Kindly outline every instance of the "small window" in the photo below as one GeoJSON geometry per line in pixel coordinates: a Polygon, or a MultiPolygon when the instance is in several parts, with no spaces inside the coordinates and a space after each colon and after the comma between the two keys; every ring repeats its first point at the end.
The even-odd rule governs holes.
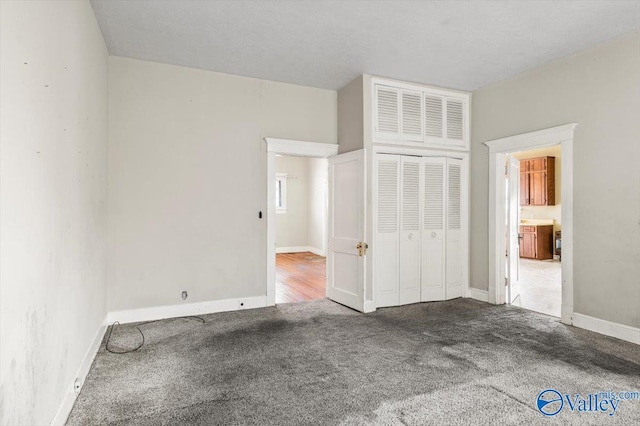
{"type": "Polygon", "coordinates": [[[276,209],[276,213],[286,213],[287,178],[287,174],[283,173],[276,173],[276,182],[275,195],[276,199],[275,201],[276,209]]]}

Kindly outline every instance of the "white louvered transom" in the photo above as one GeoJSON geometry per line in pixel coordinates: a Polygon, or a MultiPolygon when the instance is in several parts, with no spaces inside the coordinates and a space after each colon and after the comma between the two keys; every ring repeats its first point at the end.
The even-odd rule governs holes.
{"type": "Polygon", "coordinates": [[[413,136],[421,138],[422,134],[422,118],[421,97],[421,93],[403,91],[401,94],[402,106],[402,133],[405,135],[413,136]]]}
{"type": "Polygon", "coordinates": [[[462,101],[457,99],[447,99],[446,104],[447,133],[447,138],[462,140],[464,136],[464,120],[463,113],[464,105],[462,101]]]}
{"type": "Polygon", "coordinates": [[[420,186],[420,163],[414,162],[403,162],[402,167],[402,231],[418,231],[419,229],[420,186]]]}
{"type": "Polygon", "coordinates": [[[444,187],[443,183],[444,177],[444,169],[443,164],[425,163],[424,172],[424,180],[425,184],[424,189],[424,229],[443,229],[444,187]]]}
{"type": "Polygon", "coordinates": [[[398,102],[398,93],[396,89],[392,89],[381,86],[378,86],[377,93],[377,123],[379,132],[388,133],[399,133],[398,102]]]}
{"type": "Polygon", "coordinates": [[[461,228],[461,166],[457,164],[450,164],[448,168],[448,216],[447,214],[448,222],[448,230],[457,230],[461,228]]]}
{"type": "Polygon", "coordinates": [[[442,138],[443,134],[443,101],[442,97],[437,96],[425,95],[424,99],[425,131],[426,136],[442,138]]]}
{"type": "Polygon", "coordinates": [[[398,228],[398,161],[393,161],[379,160],[378,167],[378,233],[392,233],[397,232],[398,228]]]}
{"type": "Polygon", "coordinates": [[[373,94],[374,100],[372,120],[374,124],[373,142],[378,143],[439,148],[445,147],[449,149],[468,150],[469,138],[468,122],[469,108],[469,94],[442,89],[426,87],[412,84],[385,80],[374,78],[373,86],[375,90],[373,94]]]}

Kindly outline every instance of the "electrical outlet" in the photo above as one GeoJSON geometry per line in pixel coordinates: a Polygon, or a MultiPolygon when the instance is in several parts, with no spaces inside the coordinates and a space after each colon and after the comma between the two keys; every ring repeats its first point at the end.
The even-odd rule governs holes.
{"type": "Polygon", "coordinates": [[[238,300],[238,309],[244,309],[246,308],[246,304],[245,300],[238,300]]]}
{"type": "Polygon", "coordinates": [[[185,300],[187,299],[188,295],[187,291],[182,291],[182,299],[185,300]]]}

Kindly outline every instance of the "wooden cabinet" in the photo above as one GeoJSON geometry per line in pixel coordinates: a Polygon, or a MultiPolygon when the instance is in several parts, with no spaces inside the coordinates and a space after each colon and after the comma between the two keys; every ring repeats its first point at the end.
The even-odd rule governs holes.
{"type": "Polygon", "coordinates": [[[548,206],[555,205],[555,157],[541,157],[520,161],[520,206],[548,206]]]}
{"type": "Polygon", "coordinates": [[[553,225],[542,225],[538,226],[532,225],[520,225],[520,242],[519,251],[520,257],[541,260],[553,259],[553,225]]]}

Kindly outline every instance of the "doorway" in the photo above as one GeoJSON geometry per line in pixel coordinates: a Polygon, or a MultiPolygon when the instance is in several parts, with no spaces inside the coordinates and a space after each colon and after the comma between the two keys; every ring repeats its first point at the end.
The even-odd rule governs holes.
{"type": "MultiPolygon", "coordinates": [[[[290,177],[286,171],[278,172],[278,163],[280,158],[294,157],[301,162],[312,163],[316,171],[320,168],[326,170],[326,159],[338,153],[338,145],[312,142],[269,138],[265,138],[267,155],[267,168],[266,172],[267,194],[266,204],[267,234],[265,250],[266,254],[266,292],[267,306],[275,306],[277,293],[281,294],[278,303],[293,302],[326,295],[326,273],[322,276],[321,271],[326,269],[322,260],[327,252],[327,222],[326,179],[324,185],[324,194],[315,193],[314,205],[323,204],[323,215],[315,215],[316,230],[318,220],[322,228],[322,243],[315,242],[302,245],[287,245],[293,241],[281,235],[278,242],[278,217],[284,217],[283,209],[289,211],[297,200],[293,200],[290,192],[291,186],[304,186],[298,172],[292,172],[290,177]],[[278,262],[281,286],[279,292],[277,288],[278,262]],[[288,280],[292,285],[288,287],[282,281],[288,280]],[[310,161],[324,159],[324,165],[320,162],[310,161]],[[292,290],[286,293],[292,287],[298,287],[297,291],[292,290]],[[302,285],[304,280],[313,282],[302,285]],[[324,282],[325,289],[320,288],[324,282]]],[[[298,238],[303,234],[307,236],[309,232],[298,229],[298,238]]]]}
{"type": "Polygon", "coordinates": [[[509,285],[507,269],[516,253],[513,247],[518,247],[517,255],[519,258],[519,245],[513,244],[505,234],[505,225],[509,226],[509,222],[520,225],[519,220],[512,218],[505,207],[508,186],[506,166],[509,154],[560,145],[562,177],[560,186],[562,199],[561,220],[562,231],[560,272],[561,278],[561,297],[560,320],[566,324],[572,324],[573,306],[573,190],[572,171],[573,143],[575,123],[564,125],[489,141],[484,143],[489,149],[489,277],[488,299],[490,303],[503,304],[511,301],[512,295],[508,293],[512,290],[509,285]]]}
{"type": "Polygon", "coordinates": [[[505,208],[507,219],[507,260],[506,264],[507,290],[507,302],[516,306],[557,317],[561,316],[562,289],[561,272],[561,230],[562,224],[561,207],[562,203],[561,188],[561,145],[546,148],[510,153],[506,155],[507,186],[505,208]]]}
{"type": "Polygon", "coordinates": [[[293,303],[324,298],[326,294],[327,171],[328,167],[327,159],[307,157],[276,155],[275,162],[276,173],[275,184],[276,228],[276,274],[275,303],[293,303]]]}

